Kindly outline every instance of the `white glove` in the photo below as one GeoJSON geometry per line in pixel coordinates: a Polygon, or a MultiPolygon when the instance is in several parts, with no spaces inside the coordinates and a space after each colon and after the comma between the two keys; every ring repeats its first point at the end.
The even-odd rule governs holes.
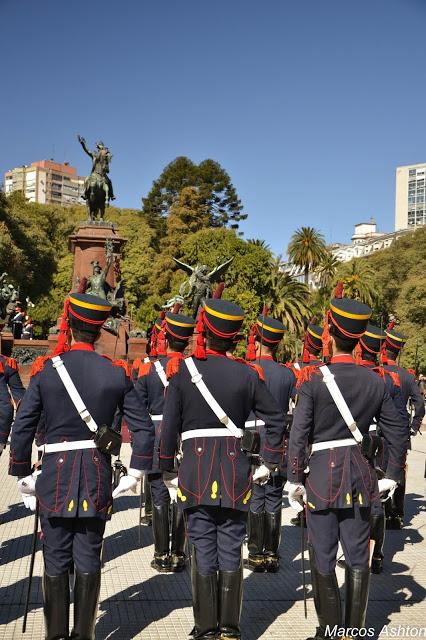
{"type": "Polygon", "coordinates": [[[397,486],[397,485],[396,481],[387,478],[383,478],[378,480],[379,492],[381,494],[388,492],[387,497],[386,499],[391,498],[393,495],[397,486]]]}
{"type": "Polygon", "coordinates": [[[292,508],[297,512],[301,512],[303,509],[303,503],[307,501],[307,496],[305,487],[299,483],[290,483],[288,487],[288,498],[291,509],[292,508]]]}
{"type": "Polygon", "coordinates": [[[178,482],[178,477],[176,474],[176,477],[170,480],[167,480],[165,483],[168,489],[170,497],[172,503],[177,501],[178,482]]]}
{"type": "Polygon", "coordinates": [[[127,475],[122,476],[117,486],[114,490],[112,494],[113,499],[130,490],[134,493],[136,493],[136,489],[138,482],[142,476],[142,472],[135,469],[130,468],[127,475]]]}
{"type": "Polygon", "coordinates": [[[23,478],[18,479],[17,484],[23,500],[25,507],[31,510],[31,511],[35,511],[36,507],[35,484],[35,479],[32,474],[23,478]]]}
{"type": "Polygon", "coordinates": [[[262,486],[263,485],[269,480],[270,474],[270,470],[265,465],[261,464],[260,466],[256,467],[252,477],[253,482],[262,486]]]}

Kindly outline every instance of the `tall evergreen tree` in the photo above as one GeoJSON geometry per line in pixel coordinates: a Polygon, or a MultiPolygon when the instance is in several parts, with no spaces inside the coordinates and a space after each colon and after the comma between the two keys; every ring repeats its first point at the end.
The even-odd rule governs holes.
{"type": "Polygon", "coordinates": [[[151,225],[159,231],[160,235],[164,235],[166,231],[163,220],[169,215],[172,206],[182,189],[189,186],[197,188],[200,195],[201,203],[205,205],[209,218],[209,225],[215,227],[228,226],[232,228],[238,228],[238,223],[248,216],[242,212],[242,204],[227,172],[222,168],[220,164],[210,159],[204,160],[198,166],[185,156],[180,156],[167,165],[158,179],[154,181],[152,188],[147,197],[142,200],[144,213],[151,225]]]}

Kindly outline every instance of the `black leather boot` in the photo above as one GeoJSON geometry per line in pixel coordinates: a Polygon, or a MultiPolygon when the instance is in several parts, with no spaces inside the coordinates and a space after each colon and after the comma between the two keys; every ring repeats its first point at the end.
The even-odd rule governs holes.
{"type": "Polygon", "coordinates": [[[142,516],[140,521],[142,525],[148,526],[152,526],[152,498],[150,485],[148,479],[146,482],[145,509],[144,510],[144,515],[142,516]]]}
{"type": "Polygon", "coordinates": [[[56,576],[50,576],[44,572],[42,585],[43,589],[45,630],[45,640],[63,640],[69,638],[69,606],[70,602],[69,579],[68,571],[66,573],[56,576]]]}
{"type": "Polygon", "coordinates": [[[365,623],[368,601],[370,578],[370,571],[368,568],[364,569],[353,569],[347,565],[345,573],[345,613],[344,624],[345,628],[352,627],[360,629],[365,627],[365,623]]]}
{"type": "Polygon", "coordinates": [[[166,572],[170,571],[169,540],[169,503],[161,505],[153,505],[152,520],[154,543],[154,558],[151,563],[151,567],[155,569],[159,572],[166,572]]]}
{"type": "Polygon", "coordinates": [[[219,640],[236,640],[241,638],[240,621],[242,605],[243,585],[243,567],[241,562],[239,568],[235,571],[219,571],[219,640]]]}
{"type": "Polygon", "coordinates": [[[101,571],[90,573],[82,573],[76,567],[75,572],[74,601],[74,626],[71,634],[71,638],[77,640],[95,640],[95,629],[97,613],[101,579],[101,571]]]}
{"type": "Polygon", "coordinates": [[[249,555],[245,566],[255,572],[265,572],[266,566],[264,552],[264,538],[265,516],[265,512],[255,513],[249,510],[248,523],[248,543],[247,543],[249,555]]]}
{"type": "Polygon", "coordinates": [[[383,550],[385,534],[385,516],[384,513],[381,515],[376,515],[370,516],[370,537],[374,542],[374,547],[371,564],[371,572],[375,574],[380,574],[383,569],[383,559],[384,557],[383,550]]]}
{"type": "Polygon", "coordinates": [[[315,560],[315,554],[311,545],[308,546],[311,572],[311,580],[314,597],[314,602],[319,624],[316,633],[315,638],[325,638],[325,633],[327,625],[340,627],[342,618],[340,595],[335,572],[328,574],[323,574],[318,571],[315,560]]]}
{"type": "Polygon", "coordinates": [[[191,634],[195,640],[205,640],[217,637],[218,627],[218,582],[217,573],[206,576],[199,574],[196,561],[196,552],[194,547],[192,548],[191,569],[192,597],[193,604],[194,628],[191,634]]]}
{"type": "Polygon", "coordinates": [[[281,510],[275,513],[265,512],[265,522],[264,545],[264,549],[267,573],[268,572],[276,573],[279,569],[279,557],[278,553],[281,537],[281,510]]]}
{"type": "Polygon", "coordinates": [[[185,569],[186,556],[185,555],[185,546],[186,538],[184,516],[183,510],[178,508],[177,504],[174,501],[171,505],[171,548],[170,569],[174,572],[179,572],[185,569]]]}

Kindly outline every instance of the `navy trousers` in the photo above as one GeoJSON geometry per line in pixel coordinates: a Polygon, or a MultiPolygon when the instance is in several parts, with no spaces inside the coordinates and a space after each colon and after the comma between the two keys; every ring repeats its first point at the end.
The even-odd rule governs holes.
{"type": "Polygon", "coordinates": [[[339,539],[343,548],[346,564],[355,569],[366,569],[369,565],[370,515],[370,507],[360,507],[356,502],[353,507],[342,509],[331,509],[320,511],[307,511],[307,517],[308,539],[314,550],[317,568],[322,574],[331,574],[335,568],[339,539]]]}
{"type": "Polygon", "coordinates": [[[241,560],[241,550],[246,531],[247,513],[236,509],[207,506],[199,506],[185,510],[188,537],[191,544],[195,547],[198,572],[202,575],[213,575],[217,570],[234,571],[239,568],[241,560]]]}
{"type": "Polygon", "coordinates": [[[170,495],[166,485],[163,480],[162,472],[148,472],[147,477],[151,492],[152,499],[152,503],[156,506],[161,506],[170,503],[170,495]]]}
{"type": "Polygon", "coordinates": [[[79,571],[85,573],[94,573],[101,569],[100,557],[106,521],[99,518],[70,518],[56,517],[50,518],[41,513],[40,517],[42,534],[42,541],[45,569],[46,573],[51,576],[56,576],[64,573],[69,570],[73,562],[79,571]]]}
{"type": "Polygon", "coordinates": [[[278,486],[274,486],[270,480],[264,485],[259,485],[253,482],[252,495],[250,502],[250,510],[255,513],[260,513],[264,511],[271,513],[276,513],[281,511],[282,505],[282,498],[284,478],[281,478],[278,486]]]}

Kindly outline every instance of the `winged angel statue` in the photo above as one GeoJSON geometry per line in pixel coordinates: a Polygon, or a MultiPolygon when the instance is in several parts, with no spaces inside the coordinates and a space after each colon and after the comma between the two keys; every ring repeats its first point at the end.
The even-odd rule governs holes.
{"type": "Polygon", "coordinates": [[[212,284],[218,282],[229,266],[235,257],[232,257],[209,272],[209,266],[199,263],[194,266],[187,265],[175,258],[173,258],[177,265],[189,275],[189,278],[182,283],[179,290],[179,296],[191,304],[190,300],[192,299],[192,316],[196,319],[199,307],[204,301],[212,296],[212,284]]]}

